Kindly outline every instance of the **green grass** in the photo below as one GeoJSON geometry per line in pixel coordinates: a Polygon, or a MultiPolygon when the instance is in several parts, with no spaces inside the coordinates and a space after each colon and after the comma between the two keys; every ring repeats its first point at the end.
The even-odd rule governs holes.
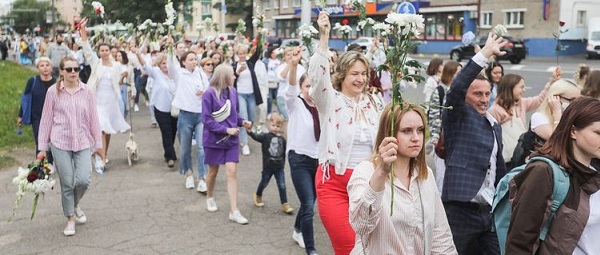
{"type": "Polygon", "coordinates": [[[20,66],[12,62],[7,61],[0,64],[0,168],[10,166],[16,162],[8,153],[12,149],[20,147],[34,147],[34,143],[30,126],[22,126],[23,135],[17,135],[16,130],[16,121],[18,114],[20,103],[20,97],[25,87],[27,79],[36,73],[25,67],[20,66]]]}

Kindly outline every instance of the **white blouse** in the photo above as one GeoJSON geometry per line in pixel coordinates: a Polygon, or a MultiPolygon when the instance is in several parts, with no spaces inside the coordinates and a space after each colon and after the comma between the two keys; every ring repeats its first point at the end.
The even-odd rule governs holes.
{"type": "Polygon", "coordinates": [[[209,84],[204,84],[203,80],[200,74],[200,68],[196,67],[194,68],[193,73],[184,68],[180,67],[179,63],[174,55],[167,58],[167,64],[170,74],[177,86],[174,99],[172,105],[184,111],[195,113],[202,113],[202,95],[196,95],[197,91],[204,91],[208,88],[209,84]]]}
{"type": "Polygon", "coordinates": [[[319,164],[331,164],[335,165],[335,174],[342,175],[345,173],[355,139],[347,139],[353,136],[357,119],[360,115],[365,117],[365,125],[371,133],[369,137],[376,137],[379,124],[379,119],[383,106],[383,102],[377,97],[362,93],[358,98],[358,102],[345,96],[345,95],[333,88],[331,81],[329,60],[331,53],[327,51],[317,48],[310,61],[309,70],[311,85],[310,94],[316,104],[319,114],[321,133],[319,144],[319,164]]]}
{"type": "Polygon", "coordinates": [[[383,191],[376,192],[371,188],[369,183],[375,170],[372,161],[363,161],[355,167],[347,187],[349,198],[349,217],[350,223],[356,233],[356,245],[350,254],[442,254],[446,255],[457,254],[452,235],[441,199],[431,169],[428,169],[428,178],[423,181],[418,181],[418,175],[416,171],[410,179],[410,185],[408,189],[399,179],[395,180],[393,189],[394,197],[393,213],[390,217],[391,197],[391,186],[388,180],[383,191]]]}
{"type": "Polygon", "coordinates": [[[148,60],[143,67],[143,71],[147,73],[149,78],[153,79],[153,83],[150,104],[155,106],[154,107],[158,110],[162,112],[167,112],[167,113],[171,111],[171,106],[177,87],[174,80],[165,75],[158,67],[151,66],[148,60]]]}

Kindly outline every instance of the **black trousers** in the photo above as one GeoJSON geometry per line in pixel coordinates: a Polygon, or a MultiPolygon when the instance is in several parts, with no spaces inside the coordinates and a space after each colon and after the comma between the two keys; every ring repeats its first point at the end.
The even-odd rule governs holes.
{"type": "Polygon", "coordinates": [[[174,147],[174,143],[176,138],[177,128],[177,118],[171,116],[170,112],[162,112],[155,108],[154,109],[155,117],[161,132],[163,149],[164,149],[164,157],[166,161],[171,160],[176,160],[177,158],[176,153],[174,147]]]}

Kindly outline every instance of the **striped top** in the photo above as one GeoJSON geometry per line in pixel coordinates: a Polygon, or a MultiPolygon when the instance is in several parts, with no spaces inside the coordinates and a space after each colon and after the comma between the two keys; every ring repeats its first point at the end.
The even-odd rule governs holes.
{"type": "Polygon", "coordinates": [[[347,187],[350,206],[350,223],[356,233],[356,245],[350,254],[429,254],[457,254],[452,235],[441,199],[434,180],[432,171],[428,168],[428,178],[423,182],[418,181],[416,171],[410,180],[410,186],[408,190],[397,178],[394,184],[394,202],[393,215],[390,217],[391,195],[389,180],[382,192],[376,192],[368,185],[375,170],[371,161],[363,161],[355,167],[347,187]]]}
{"type": "Polygon", "coordinates": [[[78,151],[89,148],[102,149],[101,131],[95,103],[93,95],[91,91],[85,84],[80,82],[79,87],[76,91],[70,92],[65,89],[63,83],[60,83],[60,95],[58,94],[57,85],[53,85],[48,90],[42,113],[38,138],[38,150],[47,152],[49,143],[62,150],[71,151],[78,151]]]}

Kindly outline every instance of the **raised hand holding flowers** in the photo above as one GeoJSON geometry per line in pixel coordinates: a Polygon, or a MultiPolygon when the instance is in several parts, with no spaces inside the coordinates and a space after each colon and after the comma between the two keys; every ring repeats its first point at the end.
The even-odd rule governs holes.
{"type": "Polygon", "coordinates": [[[239,19],[237,23],[237,27],[236,28],[235,33],[240,36],[246,31],[246,24],[244,20],[243,19],[239,19]]]}
{"type": "Polygon", "coordinates": [[[305,24],[299,27],[299,33],[303,44],[307,49],[309,51],[309,55],[313,55],[312,42],[312,38],[318,34],[318,30],[311,25],[307,24],[305,24]]]}

